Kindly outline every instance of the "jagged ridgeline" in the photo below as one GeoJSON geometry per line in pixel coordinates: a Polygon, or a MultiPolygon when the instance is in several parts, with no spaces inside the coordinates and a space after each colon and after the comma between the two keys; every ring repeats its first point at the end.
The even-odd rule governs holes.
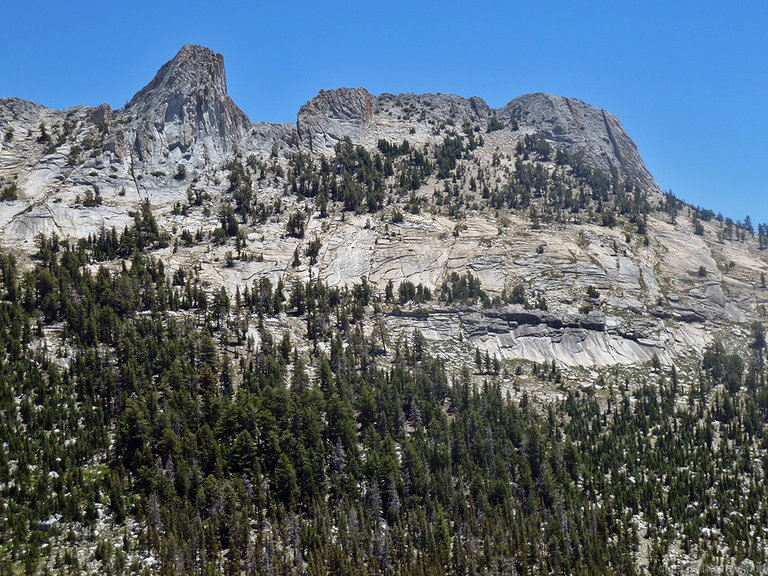
{"type": "Polygon", "coordinates": [[[223,59],[206,48],[186,45],[123,109],[78,107],[59,112],[13,98],[0,101],[0,572],[38,574],[567,574],[766,573],[768,392],[764,354],[768,227],[685,204],[659,188],[615,116],[577,100],[541,94],[523,95],[501,108],[449,94],[373,96],[363,88],[323,91],[299,110],[296,124],[252,123],[227,95],[223,59]]]}

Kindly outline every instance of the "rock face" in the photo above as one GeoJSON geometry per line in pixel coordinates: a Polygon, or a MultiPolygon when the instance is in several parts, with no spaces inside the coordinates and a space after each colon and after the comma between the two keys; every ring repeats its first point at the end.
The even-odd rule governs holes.
{"type": "Polygon", "coordinates": [[[542,134],[553,146],[579,155],[590,164],[608,173],[631,179],[648,190],[659,192],[659,187],[645,166],[634,143],[624,130],[617,118],[608,112],[575,99],[539,93],[521,96],[500,109],[491,109],[481,98],[475,97],[469,99],[449,94],[384,94],[375,98],[363,88],[324,91],[302,107],[298,115],[297,125],[302,144],[315,153],[331,148],[344,137],[349,137],[354,145],[373,146],[379,138],[397,142],[406,139],[420,143],[434,140],[436,129],[447,125],[459,130],[468,125],[484,133],[492,117],[507,125],[506,132],[517,122],[521,134],[542,134]]]}
{"type": "Polygon", "coordinates": [[[118,114],[120,120],[124,120],[128,127],[124,135],[118,132],[113,137],[118,141],[127,141],[138,161],[155,165],[170,161],[190,160],[194,157],[198,164],[226,156],[243,137],[250,123],[248,117],[238,108],[227,94],[223,57],[202,46],[185,45],[173,59],[161,67],[154,79],[133,97],[129,103],[118,114]]]}
{"type": "Polygon", "coordinates": [[[499,118],[505,121],[516,120],[522,129],[541,134],[558,148],[565,147],[569,152],[579,154],[589,163],[608,173],[615,171],[622,177],[630,178],[650,190],[660,190],[655,180],[646,168],[634,143],[624,130],[616,117],[609,113],[576,99],[561,97],[540,93],[535,93],[518,97],[497,111],[499,118]]]}
{"type": "Polygon", "coordinates": [[[375,112],[376,137],[396,142],[406,139],[412,142],[422,144],[435,141],[436,135],[443,127],[461,131],[463,126],[467,125],[484,132],[492,111],[480,97],[465,98],[450,94],[436,93],[419,95],[411,94],[383,94],[376,99],[375,112]]]}
{"type": "Polygon", "coordinates": [[[32,125],[38,120],[45,107],[35,103],[30,102],[17,98],[5,98],[0,100],[0,121],[4,126],[9,127],[14,122],[32,125]]]}
{"type": "Polygon", "coordinates": [[[450,94],[383,94],[376,98],[363,88],[352,89],[342,88],[337,90],[323,91],[300,109],[297,120],[297,126],[302,145],[314,152],[320,152],[331,148],[346,136],[356,145],[375,146],[379,139],[397,142],[407,139],[415,143],[425,143],[433,140],[440,127],[453,126],[458,130],[466,123],[484,131],[492,111],[481,98],[475,97],[469,99],[450,94]]]}
{"type": "Polygon", "coordinates": [[[372,128],[374,99],[365,88],[350,89],[342,88],[336,90],[322,91],[314,98],[300,109],[297,119],[297,130],[303,144],[313,152],[318,152],[332,147],[346,136],[356,144],[371,145],[375,142],[372,128]]]}

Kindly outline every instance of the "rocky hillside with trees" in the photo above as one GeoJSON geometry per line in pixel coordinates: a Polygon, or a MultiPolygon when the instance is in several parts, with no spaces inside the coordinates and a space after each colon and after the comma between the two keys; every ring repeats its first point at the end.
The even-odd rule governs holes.
{"type": "Polygon", "coordinates": [[[615,116],[573,98],[530,93],[494,110],[481,99],[442,94],[373,95],[363,88],[323,91],[299,110],[296,124],[252,123],[227,95],[223,58],[200,46],[185,46],[123,109],[78,107],[61,111],[13,98],[0,100],[0,573],[59,574],[675,574],[765,573],[768,521],[768,398],[765,332],[768,226],[686,204],[658,186],[615,116]]]}

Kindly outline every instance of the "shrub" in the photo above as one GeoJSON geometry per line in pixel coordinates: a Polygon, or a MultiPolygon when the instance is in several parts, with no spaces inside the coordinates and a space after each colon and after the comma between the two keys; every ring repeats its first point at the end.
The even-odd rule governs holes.
{"type": "Polygon", "coordinates": [[[616,219],[615,215],[613,211],[604,211],[602,214],[602,226],[607,227],[613,227],[616,223],[616,219]]]}
{"type": "Polygon", "coordinates": [[[79,164],[82,151],[81,147],[75,144],[71,147],[67,162],[68,164],[73,166],[79,164]]]}
{"type": "Polygon", "coordinates": [[[219,212],[219,217],[221,224],[221,228],[227,236],[232,237],[237,235],[239,228],[239,224],[232,208],[230,205],[221,205],[219,212]]]}
{"type": "Polygon", "coordinates": [[[529,305],[525,292],[525,286],[521,283],[517,283],[509,292],[505,288],[502,292],[502,299],[505,303],[512,304],[520,304],[527,308],[529,305]]]}
{"type": "Polygon", "coordinates": [[[16,182],[12,181],[6,181],[0,178],[0,201],[14,201],[18,199],[18,186],[16,182]]]}
{"type": "Polygon", "coordinates": [[[317,260],[321,246],[321,241],[317,238],[315,238],[309,242],[305,250],[305,254],[310,260],[310,265],[314,265],[317,261],[317,260]]]}
{"type": "Polygon", "coordinates": [[[500,130],[507,126],[502,122],[494,115],[489,121],[487,128],[487,132],[490,133],[495,131],[500,130]]]}
{"type": "Polygon", "coordinates": [[[404,280],[400,284],[398,288],[399,303],[404,304],[409,301],[413,301],[418,303],[422,303],[432,299],[431,291],[428,287],[424,287],[422,284],[414,285],[414,283],[408,280],[404,280]]]}
{"type": "Polygon", "coordinates": [[[305,217],[301,212],[297,211],[290,216],[287,223],[287,231],[289,236],[297,238],[303,238],[305,233],[305,217]]]}
{"type": "Polygon", "coordinates": [[[85,190],[85,196],[83,202],[83,206],[88,207],[96,207],[102,205],[102,197],[100,194],[100,190],[97,185],[93,185],[93,190],[85,190]]]}
{"type": "Polygon", "coordinates": [[[479,298],[482,302],[489,302],[488,294],[482,289],[479,279],[467,271],[463,276],[453,271],[441,287],[441,300],[447,303],[459,302],[468,303],[476,302],[479,298]]]}

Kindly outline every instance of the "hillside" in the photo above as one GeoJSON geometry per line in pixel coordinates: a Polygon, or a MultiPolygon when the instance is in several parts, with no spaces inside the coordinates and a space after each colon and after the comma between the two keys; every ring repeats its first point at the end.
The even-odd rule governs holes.
{"type": "Polygon", "coordinates": [[[617,117],[576,99],[530,93],[494,110],[481,99],[442,94],[371,94],[363,88],[322,91],[298,111],[295,124],[252,123],[227,94],[223,57],[205,48],[187,45],[121,110],[106,105],[55,110],[13,98],[0,100],[0,416],[0,571],[206,573],[368,573],[653,573],[764,569],[766,538],[765,442],[768,407],[764,353],[768,228],[685,204],[659,187],[617,117]]]}
{"type": "MultiPolygon", "coordinates": [[[[506,357],[605,365],[648,360],[654,353],[666,360],[702,346],[712,328],[756,319],[768,296],[760,281],[768,265],[754,232],[742,238],[743,230],[665,199],[616,117],[574,99],[533,93],[492,111],[483,101],[442,94],[373,96],[363,89],[323,91],[299,111],[296,125],[251,124],[227,95],[222,57],[201,47],[185,46],[122,110],[113,111],[107,106],[56,111],[10,98],[0,102],[0,128],[7,137],[0,148],[0,177],[18,189],[18,200],[0,205],[0,236],[4,245],[32,253],[39,234],[82,239],[114,228],[121,233],[141,201],[148,199],[161,228],[170,233],[168,248],[157,252],[171,269],[197,263],[201,280],[224,285],[230,293],[265,275],[273,281],[308,277],[307,262],[292,268],[292,256],[316,239],[321,245],[311,272],[334,287],[365,278],[381,288],[389,281],[408,280],[437,291],[451,272],[472,271],[492,298],[522,283],[531,301],[545,293],[551,322],[531,317],[533,323],[568,327],[500,339],[481,315],[470,316],[472,341],[506,357]],[[232,205],[243,241],[211,242],[222,204],[232,205]],[[587,286],[598,288],[598,322],[579,317],[587,286]],[[297,212],[305,222],[303,238],[286,234],[288,217],[297,212]],[[324,189],[325,215],[318,205],[319,178],[325,178],[324,189]],[[202,236],[204,242],[179,242],[183,231],[202,236]],[[536,150],[533,135],[549,145],[546,155],[536,150]],[[352,171],[354,192],[344,183],[345,172],[352,171]],[[377,146],[380,140],[396,146],[384,154],[377,146]],[[236,254],[234,266],[224,267],[228,251],[236,254]],[[342,155],[335,151],[347,137],[351,144],[342,155]],[[693,235],[696,220],[703,226],[703,235],[693,235]],[[358,144],[366,150],[365,158],[355,157],[358,144]],[[580,330],[586,324],[595,324],[601,330],[580,330]],[[606,211],[612,226],[602,226],[606,211]]],[[[460,316],[453,314],[423,322],[426,332],[457,335],[460,316]]]]}

